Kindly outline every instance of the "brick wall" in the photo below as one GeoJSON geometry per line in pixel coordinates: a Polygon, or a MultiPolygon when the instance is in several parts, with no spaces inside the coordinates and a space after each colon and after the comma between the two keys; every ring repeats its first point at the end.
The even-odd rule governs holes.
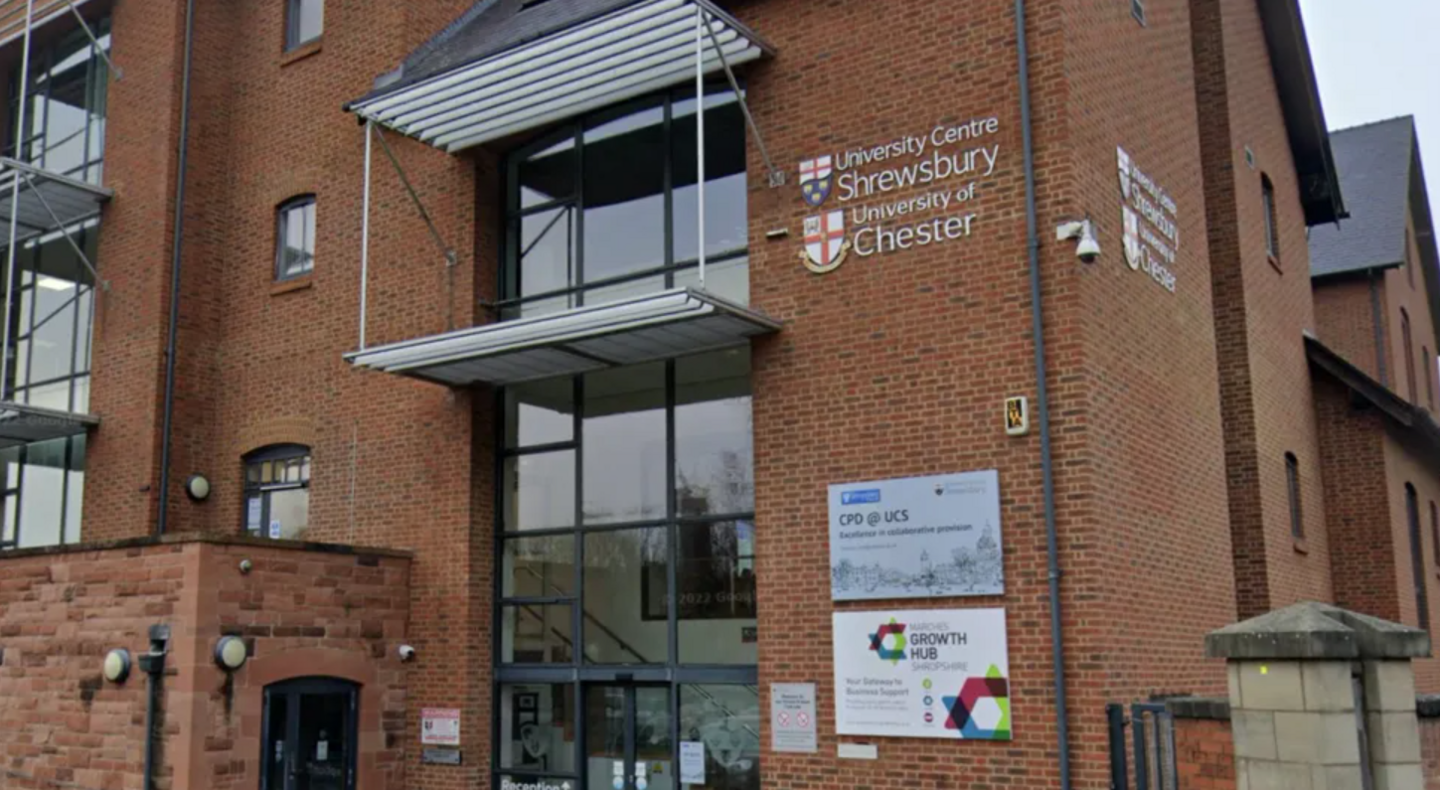
{"type": "Polygon", "coordinates": [[[360,683],[361,781],[369,789],[404,787],[403,751],[410,738],[404,721],[406,678],[393,649],[405,638],[408,602],[408,559],[393,553],[369,554],[295,544],[196,541],[182,538],[160,544],[144,541],[49,552],[34,550],[0,558],[0,787],[22,790],[60,787],[137,789],[141,787],[147,679],[137,664],[126,683],[115,685],[101,680],[100,665],[108,650],[126,647],[134,657],[148,650],[148,628],[158,623],[172,630],[162,708],[164,736],[158,772],[160,788],[253,788],[257,784],[262,691],[265,685],[292,677],[329,675],[360,683]],[[248,664],[229,678],[212,661],[215,642],[223,633],[244,636],[251,650],[248,664]],[[238,569],[240,559],[252,560],[254,571],[244,576],[238,569]]]}
{"type": "Polygon", "coordinates": [[[1440,719],[1433,698],[1429,709],[1422,698],[1420,706],[1419,730],[1422,759],[1422,771],[1425,778],[1425,790],[1440,790],[1440,719]]]}
{"type": "Polygon", "coordinates": [[[1236,782],[1232,730],[1229,720],[1205,719],[1188,719],[1176,717],[1175,722],[1175,743],[1180,790],[1235,790],[1236,782]]]}
{"type": "MultiPolygon", "coordinates": [[[[1398,615],[1391,619],[1436,633],[1436,624],[1440,622],[1440,563],[1436,562],[1435,527],[1431,522],[1430,509],[1432,503],[1440,508],[1440,467],[1427,460],[1427,451],[1406,438],[1403,429],[1392,427],[1383,436],[1386,464],[1389,523],[1395,572],[1394,582],[1398,601],[1398,615]],[[1428,608],[1429,622],[1420,622],[1405,487],[1407,483],[1415,487],[1417,502],[1421,580],[1428,608]]],[[[1431,657],[1413,661],[1417,689],[1423,692],[1440,692],[1440,659],[1431,657]]]]}
{"type": "Polygon", "coordinates": [[[1359,275],[1330,277],[1313,281],[1317,337],[1330,348],[1375,379],[1393,387],[1395,379],[1393,365],[1387,362],[1383,367],[1377,363],[1376,310],[1384,310],[1385,299],[1378,276],[1365,273],[1359,275]]]}
{"type": "Polygon", "coordinates": [[[1230,0],[1205,0],[1191,5],[1196,32],[1194,50],[1200,77],[1199,104],[1228,109],[1201,115],[1208,222],[1225,433],[1231,532],[1233,536],[1237,606],[1242,619],[1301,600],[1330,598],[1331,589],[1318,442],[1302,334],[1313,327],[1307,239],[1294,166],[1257,6],[1253,3],[1230,0]],[[1285,454],[1295,455],[1300,477],[1302,538],[1293,536],[1285,454]],[[1269,255],[1262,182],[1267,177],[1274,187],[1278,253],[1269,255]]]}

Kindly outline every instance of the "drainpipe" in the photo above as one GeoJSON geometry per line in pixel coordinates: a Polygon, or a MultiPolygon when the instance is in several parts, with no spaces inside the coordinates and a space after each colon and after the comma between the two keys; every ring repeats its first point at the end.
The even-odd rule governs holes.
{"type": "Polygon", "coordinates": [[[163,404],[158,516],[156,526],[156,537],[166,534],[169,507],[170,457],[172,444],[177,335],[178,331],[185,186],[187,169],[191,71],[193,40],[194,0],[187,0],[182,91],[178,154],[178,170],[175,194],[175,210],[172,249],[170,303],[163,404]]]}
{"type": "Polygon", "coordinates": [[[156,753],[160,727],[157,721],[159,710],[170,630],[168,626],[157,625],[150,628],[150,652],[137,658],[140,668],[149,676],[146,719],[146,734],[144,746],[143,790],[155,790],[156,753]]]}
{"type": "Polygon", "coordinates": [[[1071,774],[1060,589],[1060,571],[1046,368],[1041,299],[1040,252],[1036,199],[1036,184],[1029,77],[1025,0],[1015,0],[1019,71],[1018,75],[1023,135],[1027,238],[1032,306],[1032,326],[1037,383],[1037,409],[1039,426],[1044,508],[1046,527],[1055,710],[1061,790],[1071,790],[1071,774]]]}

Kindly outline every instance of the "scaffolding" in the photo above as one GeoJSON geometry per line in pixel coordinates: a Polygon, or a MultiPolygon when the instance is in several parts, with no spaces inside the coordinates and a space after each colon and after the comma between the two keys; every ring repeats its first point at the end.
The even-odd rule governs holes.
{"type": "MultiPolygon", "coordinates": [[[[108,285],[76,236],[80,229],[95,224],[113,193],[109,188],[25,162],[25,145],[29,136],[32,39],[37,29],[69,16],[88,39],[91,53],[103,59],[111,76],[118,80],[123,75],[79,9],[88,0],[0,0],[0,47],[20,46],[18,78],[12,81],[16,95],[12,96],[14,145],[10,156],[0,158],[0,211],[7,223],[4,294],[3,340],[4,368],[0,373],[0,448],[80,435],[94,428],[99,421],[90,415],[15,402],[11,371],[12,343],[18,347],[19,336],[12,337],[18,255],[23,246],[62,238],[101,291],[108,291],[108,285]]],[[[50,149],[59,148],[77,135],[73,133],[60,141],[46,141],[50,149]]]]}

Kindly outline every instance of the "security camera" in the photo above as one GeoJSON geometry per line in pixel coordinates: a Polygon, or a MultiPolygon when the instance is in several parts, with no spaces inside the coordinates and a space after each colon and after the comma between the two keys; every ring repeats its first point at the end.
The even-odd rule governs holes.
{"type": "Polygon", "coordinates": [[[403,644],[399,646],[397,651],[399,659],[403,662],[409,662],[414,659],[416,652],[415,648],[412,646],[407,644],[403,644]]]}
{"type": "Polygon", "coordinates": [[[1057,240],[1062,241],[1078,239],[1076,254],[1080,261],[1086,264],[1094,263],[1101,256],[1101,249],[1094,235],[1094,229],[1091,220],[1087,218],[1083,220],[1067,222],[1057,227],[1057,240]]]}

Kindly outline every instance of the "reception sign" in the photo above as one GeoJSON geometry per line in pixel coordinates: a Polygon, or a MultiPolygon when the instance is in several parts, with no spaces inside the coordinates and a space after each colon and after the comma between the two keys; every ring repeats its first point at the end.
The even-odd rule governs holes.
{"type": "Polygon", "coordinates": [[[838,735],[860,735],[987,740],[1011,740],[1006,617],[1004,609],[964,609],[952,610],[837,611],[833,616],[836,730],[838,735]]]}
{"type": "Polygon", "coordinates": [[[829,521],[833,600],[866,600],[925,597],[996,595],[1004,593],[998,472],[988,471],[829,485],[829,521]]]}

